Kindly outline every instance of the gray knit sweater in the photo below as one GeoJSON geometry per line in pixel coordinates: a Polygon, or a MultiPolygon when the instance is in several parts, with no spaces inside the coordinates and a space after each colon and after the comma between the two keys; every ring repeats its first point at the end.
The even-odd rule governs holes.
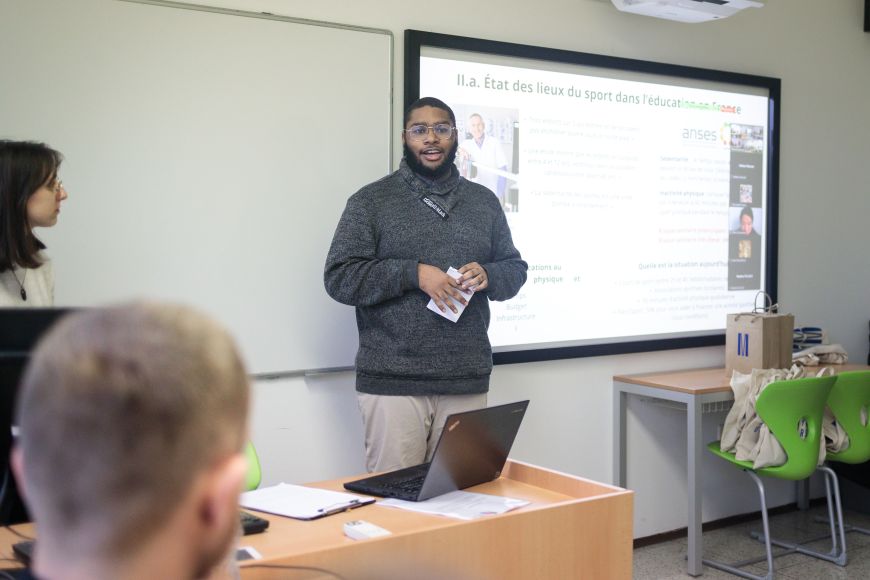
{"type": "Polygon", "coordinates": [[[485,187],[463,179],[453,167],[450,176],[431,184],[415,174],[403,160],[397,172],[366,186],[350,197],[336,230],[326,261],[324,277],[326,290],[336,301],[355,306],[360,342],[356,363],[358,392],[383,395],[473,394],[487,392],[493,362],[487,332],[490,319],[488,300],[506,300],[516,295],[526,279],[527,265],[514,246],[505,216],[495,195],[485,187]],[[425,308],[430,298],[418,287],[417,263],[431,264],[445,271],[451,266],[458,268],[475,260],[487,270],[488,288],[475,294],[456,324],[425,308]],[[446,220],[421,198],[426,197],[447,212],[446,220]]]}

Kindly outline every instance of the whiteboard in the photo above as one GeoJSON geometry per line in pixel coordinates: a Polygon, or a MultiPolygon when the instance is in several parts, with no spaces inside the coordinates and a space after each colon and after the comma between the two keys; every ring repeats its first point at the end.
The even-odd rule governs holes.
{"type": "Polygon", "coordinates": [[[352,308],[332,302],[323,289],[323,264],[336,225],[349,194],[391,171],[392,35],[388,32],[171,3],[156,4],[107,0],[0,0],[0,79],[0,138],[43,140],[66,156],[60,173],[69,193],[56,227],[38,231],[55,266],[57,305],[88,306],[139,298],[167,299],[193,304],[222,320],[235,334],[253,374],[275,374],[352,366],[358,343],[352,308]]]}

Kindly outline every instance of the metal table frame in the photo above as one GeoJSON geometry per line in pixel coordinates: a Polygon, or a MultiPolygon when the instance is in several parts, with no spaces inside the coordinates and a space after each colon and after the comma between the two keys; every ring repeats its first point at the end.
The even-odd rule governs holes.
{"type": "Polygon", "coordinates": [[[734,400],[731,390],[711,393],[695,394],[624,382],[614,378],[614,485],[626,488],[627,478],[626,451],[626,412],[628,394],[670,401],[683,404],[686,410],[687,445],[688,555],[688,573],[696,577],[703,573],[702,556],[702,475],[700,467],[704,443],[702,439],[703,404],[734,400]]]}
{"type": "MultiPolygon", "coordinates": [[[[626,413],[628,396],[633,395],[677,403],[685,407],[687,432],[688,574],[698,576],[703,573],[702,518],[702,482],[701,461],[705,445],[703,439],[703,417],[705,406],[718,407],[714,410],[722,410],[721,403],[734,400],[730,385],[729,375],[724,368],[716,368],[614,376],[613,398],[614,432],[613,483],[617,486],[627,489],[626,433],[626,413]]],[[[809,504],[809,479],[797,482],[797,505],[799,509],[807,509],[809,504]]],[[[830,365],[838,371],[870,369],[867,365],[846,364],[842,365],[830,365]]]]}

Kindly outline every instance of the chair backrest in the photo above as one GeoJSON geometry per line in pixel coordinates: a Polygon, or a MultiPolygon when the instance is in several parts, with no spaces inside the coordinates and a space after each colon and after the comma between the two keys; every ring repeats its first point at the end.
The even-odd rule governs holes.
{"type": "Polygon", "coordinates": [[[838,453],[829,453],[828,458],[832,460],[855,464],[870,461],[870,423],[867,419],[870,412],[870,371],[847,371],[837,375],[837,380],[828,398],[828,404],[836,420],[842,427],[849,438],[849,447],[838,453]]]}
{"type": "Polygon", "coordinates": [[[756,410],[758,415],[781,444],[787,456],[786,463],[780,466],[760,469],[759,473],[772,475],[779,478],[795,480],[804,479],[813,473],[817,467],[822,433],[822,420],[827,399],[837,377],[810,377],[773,382],[763,389],[756,402],[756,410]]]}
{"type": "Polygon", "coordinates": [[[249,491],[257,489],[261,481],[261,469],[257,453],[252,443],[248,442],[245,449],[245,455],[248,462],[248,469],[245,481],[245,490],[249,491]]]}

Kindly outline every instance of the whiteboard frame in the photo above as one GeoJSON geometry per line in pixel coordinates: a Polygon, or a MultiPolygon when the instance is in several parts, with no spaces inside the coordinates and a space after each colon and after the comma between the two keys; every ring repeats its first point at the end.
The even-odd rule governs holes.
{"type": "MultiPolygon", "coordinates": [[[[214,305],[225,310],[227,304],[233,307],[234,317],[243,316],[242,320],[252,321],[251,325],[244,322],[240,328],[247,331],[251,336],[251,329],[262,328],[268,329],[268,324],[279,324],[281,328],[274,338],[271,332],[260,333],[263,340],[246,341],[251,348],[247,353],[249,360],[249,370],[255,378],[272,378],[301,375],[329,371],[353,369],[353,357],[356,349],[350,343],[350,333],[356,334],[352,307],[337,304],[329,299],[326,295],[322,280],[322,260],[319,265],[320,271],[316,278],[312,268],[315,255],[322,249],[324,260],[329,240],[325,240],[326,246],[321,245],[321,240],[317,242],[317,251],[313,252],[309,251],[305,256],[306,268],[302,271],[294,267],[293,262],[286,259],[286,253],[278,253],[274,255],[272,274],[280,276],[281,289],[277,295],[273,290],[266,304],[275,304],[276,296],[288,305],[288,311],[281,310],[283,318],[279,321],[270,319],[269,310],[263,310],[263,306],[256,310],[261,303],[248,295],[232,294],[242,301],[248,300],[248,304],[241,311],[233,305],[232,300],[227,300],[228,296],[220,296],[220,300],[210,302],[214,305]],[[332,338],[336,336],[348,337],[347,342],[339,345],[334,350],[326,346],[328,352],[321,352],[322,356],[310,356],[311,352],[315,352],[323,351],[324,347],[320,341],[307,341],[309,349],[291,350],[308,336],[314,336],[315,332],[308,332],[316,329],[310,328],[310,317],[295,318],[298,313],[292,311],[303,311],[306,307],[315,314],[314,322],[328,328],[333,327],[340,330],[336,332],[328,332],[322,335],[328,338],[326,345],[333,344],[332,338]],[[311,287],[304,293],[298,294],[294,291],[290,293],[284,289],[289,278],[294,285],[296,280],[304,281],[304,284],[311,287]],[[322,294],[324,303],[322,306],[311,308],[309,299],[313,297],[312,291],[317,293],[318,305],[322,294]],[[322,318],[322,310],[329,306],[329,313],[333,312],[333,304],[338,310],[335,316],[331,314],[322,318]],[[274,344],[279,345],[278,349],[267,349],[257,348],[257,345],[268,345],[270,340],[274,344]],[[282,351],[288,351],[290,355],[282,363],[280,359],[284,356],[278,356],[282,351]],[[294,320],[300,320],[303,324],[294,325],[294,320]],[[290,333],[290,340],[286,342],[288,328],[290,333]],[[304,273],[304,278],[298,277],[304,273]],[[254,311],[250,310],[253,304],[254,311]],[[310,349],[316,347],[316,351],[310,349]],[[303,354],[309,351],[309,355],[303,354]],[[285,348],[284,344],[290,345],[285,348]],[[278,341],[272,339],[277,337],[278,341]]],[[[393,170],[395,159],[395,138],[394,132],[395,120],[395,42],[393,33],[389,30],[307,19],[263,12],[254,12],[242,10],[163,0],[114,0],[125,4],[115,4],[113,7],[142,5],[146,7],[153,6],[156,13],[162,12],[159,7],[170,9],[182,10],[188,14],[197,13],[227,16],[235,16],[249,20],[281,22],[306,28],[310,31],[302,37],[306,38],[319,39],[326,38],[328,42],[334,35],[322,36],[313,31],[310,27],[362,33],[354,36],[363,44],[356,43],[348,34],[349,46],[366,46],[366,52],[354,53],[351,55],[366,54],[366,69],[369,75],[371,82],[366,84],[366,89],[363,93],[368,103],[378,103],[375,117],[378,129],[378,136],[373,141],[366,167],[370,169],[362,173],[377,173],[376,179],[393,170]]],[[[61,240],[79,236],[81,224],[78,229],[64,226],[67,220],[70,227],[75,223],[74,216],[79,220],[85,211],[86,203],[77,206],[76,199],[81,194],[81,201],[85,202],[85,196],[90,196],[89,200],[97,199],[97,190],[90,190],[83,187],[81,191],[72,189],[69,205],[70,212],[66,218],[62,217],[58,227],[50,231],[46,230],[37,233],[48,243],[48,254],[51,258],[54,253],[58,253],[55,268],[56,275],[64,268],[70,269],[74,263],[80,264],[79,260],[72,262],[64,259],[62,253],[57,251],[64,246],[58,245],[61,240]]],[[[307,197],[305,207],[316,208],[316,195],[312,196],[309,192],[314,192],[318,195],[330,194],[330,200],[326,210],[316,212],[320,218],[314,225],[319,228],[317,232],[325,232],[328,226],[330,233],[338,221],[346,198],[356,189],[366,182],[355,183],[356,177],[346,181],[337,189],[331,186],[327,189],[306,189],[302,179],[299,185],[294,185],[289,191],[295,195],[300,194],[307,197]]],[[[63,140],[53,141],[57,137],[52,130],[46,130],[45,126],[33,122],[44,108],[39,105],[29,108],[26,101],[21,102],[20,91],[15,96],[10,98],[9,103],[12,108],[7,110],[10,120],[14,119],[15,115],[21,114],[22,122],[17,124],[12,123],[1,131],[9,134],[10,138],[28,139],[29,138],[47,141],[51,145],[58,146],[61,151],[65,150],[63,140]],[[20,109],[20,113],[14,112],[20,109]]],[[[73,297],[72,293],[62,304],[67,305],[73,305],[84,307],[102,304],[113,299],[103,296],[98,292],[94,294],[91,302],[81,296],[81,289],[83,285],[91,282],[84,282],[86,274],[77,274],[75,279],[78,295],[73,297]]],[[[33,66],[34,78],[39,78],[40,72],[47,69],[43,66],[36,66],[35,63],[44,61],[46,55],[51,55],[50,50],[47,48],[36,51],[32,62],[26,50],[17,60],[19,69],[27,70],[21,67],[33,66]]],[[[90,172],[89,181],[92,187],[100,181],[101,166],[96,163],[92,166],[87,163],[81,163],[81,157],[73,164],[71,160],[68,171],[84,173],[90,172]]],[[[76,119],[76,109],[67,104],[65,110],[63,106],[64,102],[60,94],[50,106],[55,107],[57,113],[69,117],[73,126],[79,125],[75,129],[83,133],[89,128],[76,119]]],[[[68,69],[69,73],[66,79],[66,86],[73,88],[88,86],[88,78],[73,76],[81,73],[76,67],[68,69]]],[[[21,10],[21,24],[31,20],[24,15],[34,14],[41,18],[50,16],[53,11],[52,4],[46,3],[39,11],[33,12],[21,10]]],[[[244,277],[249,276],[248,272],[243,271],[244,266],[238,267],[233,265],[240,262],[228,261],[225,267],[227,276],[233,276],[244,277]]],[[[130,291],[134,292],[133,296],[150,296],[156,299],[160,294],[151,294],[146,290],[139,294],[135,294],[137,286],[119,287],[122,294],[118,299],[130,299],[125,295],[130,291]]],[[[15,27],[15,16],[16,12],[14,3],[6,5],[10,19],[7,24],[15,27]]],[[[191,295],[189,287],[186,294],[176,294],[184,301],[196,304],[195,294],[191,295]]],[[[274,93],[280,98],[286,98],[286,102],[292,106],[294,102],[293,93],[289,93],[285,92],[274,93]]],[[[79,11],[83,23],[93,19],[99,12],[92,14],[88,11],[79,11]]],[[[113,264],[108,264],[102,271],[119,273],[123,276],[126,272],[122,270],[115,270],[113,264]]],[[[207,23],[203,28],[191,28],[198,34],[208,34],[210,28],[207,23]]],[[[325,64],[327,68],[321,67],[321,71],[332,71],[336,65],[331,61],[327,60],[325,64]]],[[[31,82],[32,90],[45,90],[42,82],[31,82]]],[[[262,244],[256,247],[264,248],[260,255],[270,256],[269,247],[262,244]]],[[[281,247],[286,236],[280,235],[275,238],[277,247],[281,247]]],[[[149,262],[140,261],[139,270],[149,270],[149,262]]],[[[112,133],[106,133],[103,137],[103,143],[111,143],[112,133]]],[[[312,61],[304,51],[293,47],[297,54],[312,61]]],[[[340,51],[344,45],[339,34],[336,46],[340,51]]],[[[122,81],[127,78],[128,72],[136,70],[127,65],[122,81]]],[[[235,228],[230,231],[243,231],[243,223],[259,223],[249,221],[240,223],[239,228],[235,228]]],[[[271,55],[282,53],[269,52],[261,54],[271,62],[271,55]]],[[[290,42],[289,46],[293,46],[294,31],[289,28],[290,42]]],[[[190,271],[196,271],[196,262],[188,261],[190,271]]],[[[329,110],[317,109],[315,102],[314,113],[326,114],[329,110]]],[[[107,215],[111,218],[112,214],[105,211],[98,213],[91,213],[87,215],[107,215]]],[[[204,272],[212,273],[214,269],[214,264],[210,264],[204,272]]],[[[258,43],[247,43],[256,50],[262,46],[258,43]]],[[[205,292],[218,287],[205,285],[205,292]]],[[[140,51],[149,51],[147,45],[141,45],[140,51]]],[[[172,22],[172,14],[166,16],[166,22],[172,22]]],[[[59,276],[57,286],[62,287],[63,281],[59,276]]],[[[106,243],[113,239],[102,234],[106,243]]],[[[106,1],[105,6],[110,8],[114,5],[106,1]]],[[[21,78],[25,84],[30,75],[21,78]]],[[[71,7],[70,16],[76,11],[75,7],[71,7]]],[[[228,325],[231,331],[238,330],[232,325],[228,325]]],[[[240,346],[245,350],[246,344],[240,341],[240,346]]],[[[76,92],[88,94],[83,88],[76,92]]],[[[318,156],[319,148],[311,150],[318,156]]],[[[41,75],[47,79],[51,79],[52,75],[41,75]]],[[[237,254],[225,254],[229,259],[237,254]]],[[[251,30],[250,24],[241,28],[251,30]]],[[[75,187],[75,179],[70,179],[71,184],[75,187]]],[[[75,65],[77,61],[71,60],[69,65],[75,65]]],[[[273,162],[271,167],[282,167],[273,162]]],[[[173,180],[173,176],[169,174],[166,179],[173,180]]],[[[283,246],[302,248],[299,244],[291,246],[283,246]]],[[[146,252],[153,259],[160,259],[161,254],[155,258],[146,252]]],[[[268,285],[268,279],[264,280],[263,286],[268,285]]],[[[315,66],[321,61],[313,59],[315,66]]],[[[136,260],[140,256],[132,256],[131,260],[136,260]]],[[[112,26],[115,21],[111,20],[107,23],[112,26]]],[[[159,14],[154,20],[162,20],[159,14]]],[[[172,276],[166,276],[166,280],[172,280],[172,276]]],[[[234,191],[245,192],[246,190],[235,189],[234,191]]],[[[290,207],[291,211],[299,209],[296,207],[290,207]]],[[[101,186],[100,191],[109,191],[101,186]]],[[[306,95],[310,101],[310,90],[306,95]]],[[[323,154],[319,154],[319,158],[322,162],[323,154]]],[[[220,59],[220,55],[214,54],[215,58],[220,59]]],[[[305,171],[309,175],[319,175],[305,171]]],[[[68,248],[67,253],[75,250],[68,248]]],[[[260,108],[260,111],[272,110],[260,108]]],[[[94,288],[100,287],[97,282],[94,288]]],[[[219,226],[226,223],[225,219],[219,226]]],[[[268,90],[268,84],[263,86],[268,90]]],[[[300,212],[296,215],[306,215],[300,212]]],[[[272,151],[279,151],[273,147],[272,151]]],[[[70,153],[70,160],[74,159],[70,153]]],[[[95,3],[94,10],[98,9],[95,3]]],[[[118,11],[113,9],[112,14],[118,11]]],[[[121,27],[117,30],[126,30],[121,27]]],[[[64,14],[69,11],[57,13],[64,14]]],[[[205,224],[212,222],[199,222],[205,224]]],[[[140,239],[136,237],[127,239],[140,239]]],[[[239,22],[235,19],[228,20],[239,22]]],[[[159,226],[160,222],[154,222],[159,226]]],[[[93,255],[89,252],[85,255],[93,255]]],[[[318,254],[317,259],[322,258],[318,254]]],[[[168,225],[160,227],[171,227],[168,225]]],[[[124,141],[120,140],[119,145],[124,141]]]]}

